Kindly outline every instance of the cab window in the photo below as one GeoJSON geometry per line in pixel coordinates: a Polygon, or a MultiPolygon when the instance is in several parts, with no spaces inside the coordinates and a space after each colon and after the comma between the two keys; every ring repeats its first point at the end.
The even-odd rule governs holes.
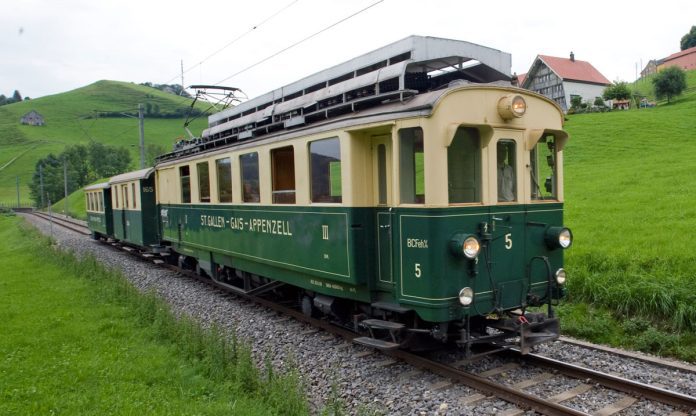
{"type": "Polygon", "coordinates": [[[423,204],[425,201],[424,168],[424,154],[423,131],[421,127],[415,128],[400,129],[399,133],[400,141],[399,145],[400,149],[400,179],[401,202],[406,203],[423,204]]]}
{"type": "Polygon", "coordinates": [[[232,184],[231,161],[230,157],[216,160],[217,183],[218,189],[218,196],[219,202],[224,203],[232,202],[232,184]]]}
{"type": "Polygon", "coordinates": [[[481,164],[480,135],[478,130],[474,128],[459,127],[448,149],[447,157],[448,169],[448,180],[449,204],[468,203],[475,203],[481,201],[481,175],[482,169],[481,164]]]}
{"type": "Polygon", "coordinates": [[[179,167],[179,171],[181,190],[181,203],[191,203],[191,192],[190,173],[190,169],[188,165],[179,167]]]}
{"type": "Polygon", "coordinates": [[[556,138],[552,135],[546,135],[541,138],[531,152],[530,157],[531,161],[530,165],[531,195],[531,200],[555,200],[558,198],[557,169],[556,138]]]}
{"type": "Polygon", "coordinates": [[[286,147],[279,148],[271,151],[272,184],[272,202],[275,204],[295,204],[295,178],[294,155],[294,149],[291,145],[286,147]]]}
{"type": "Polygon", "coordinates": [[[505,139],[498,141],[496,148],[497,164],[496,168],[498,195],[498,202],[512,202],[517,200],[516,179],[516,161],[515,142],[512,140],[505,139]]]}
{"type": "Polygon", "coordinates": [[[209,169],[209,165],[207,161],[204,162],[197,163],[196,167],[198,176],[199,196],[199,201],[202,203],[210,203],[210,188],[209,169]]]}
{"type": "Polygon", "coordinates": [[[341,168],[340,142],[338,138],[327,139],[311,142],[309,146],[311,158],[310,172],[311,178],[311,194],[312,202],[327,202],[340,203],[342,199],[341,168]]]}
{"type": "Polygon", "coordinates": [[[259,174],[259,161],[257,152],[246,154],[240,156],[240,163],[242,187],[242,198],[243,202],[250,202],[254,203],[260,201],[259,174]]]}

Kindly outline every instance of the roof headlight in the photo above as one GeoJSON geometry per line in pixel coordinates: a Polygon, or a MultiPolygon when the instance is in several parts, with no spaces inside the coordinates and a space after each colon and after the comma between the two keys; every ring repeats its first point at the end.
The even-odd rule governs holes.
{"type": "Polygon", "coordinates": [[[545,240],[547,244],[550,248],[560,248],[565,249],[569,248],[572,244],[573,237],[571,230],[565,227],[550,227],[547,231],[545,236],[545,240]]]}
{"type": "Polygon", "coordinates": [[[476,236],[469,234],[455,234],[450,241],[450,249],[453,254],[457,256],[462,256],[468,259],[475,259],[478,255],[480,251],[480,242],[476,236]]]}
{"type": "Polygon", "coordinates": [[[465,306],[469,306],[473,301],[474,292],[473,291],[470,287],[466,287],[462,289],[461,289],[458,296],[460,301],[461,305],[465,306]]]}
{"type": "Polygon", "coordinates": [[[564,285],[566,281],[567,275],[565,269],[561,268],[560,268],[556,271],[555,275],[556,281],[559,285],[564,285]]]}
{"type": "Polygon", "coordinates": [[[527,106],[525,99],[520,95],[506,95],[499,99],[497,107],[499,115],[505,120],[509,120],[515,118],[519,118],[523,116],[526,112],[527,106]]]}

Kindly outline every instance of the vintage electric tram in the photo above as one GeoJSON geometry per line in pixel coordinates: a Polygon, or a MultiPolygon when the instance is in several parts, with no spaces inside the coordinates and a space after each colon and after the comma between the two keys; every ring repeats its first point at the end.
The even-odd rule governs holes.
{"type": "MultiPolygon", "coordinates": [[[[379,348],[419,348],[454,342],[470,351],[475,344],[528,347],[559,337],[559,323],[553,312],[553,303],[563,296],[566,273],[563,267],[563,251],[572,244],[572,233],[563,224],[563,148],[569,136],[562,130],[563,114],[556,104],[542,95],[510,86],[510,54],[462,41],[412,36],[210,116],[209,125],[200,138],[178,143],[173,152],[160,157],[154,169],[152,185],[156,193],[153,215],[143,213],[143,231],[153,235],[140,245],[165,245],[174,260],[240,292],[281,296],[295,301],[307,315],[323,316],[364,333],[355,341],[379,348]],[[150,217],[154,226],[144,231],[150,217]]],[[[124,176],[112,183],[111,199],[118,197],[124,176]]],[[[121,203],[114,200],[114,230],[120,230],[116,212],[121,203]]]]}

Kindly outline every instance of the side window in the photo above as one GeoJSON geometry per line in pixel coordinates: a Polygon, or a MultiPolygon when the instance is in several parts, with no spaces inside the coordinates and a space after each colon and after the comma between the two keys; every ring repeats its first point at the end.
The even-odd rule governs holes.
{"type": "Polygon", "coordinates": [[[103,193],[100,192],[97,197],[97,210],[100,212],[104,212],[103,205],[103,193]]]}
{"type": "Polygon", "coordinates": [[[132,183],[131,185],[132,197],[133,204],[133,208],[137,208],[136,188],[136,187],[135,183],[132,183]]]}
{"type": "Polygon", "coordinates": [[[209,163],[206,161],[199,163],[196,165],[198,177],[199,195],[199,202],[204,203],[210,203],[210,190],[209,167],[209,163]]]}
{"type": "Polygon", "coordinates": [[[448,175],[448,183],[449,203],[453,204],[462,203],[473,203],[481,201],[481,180],[482,172],[480,142],[480,135],[478,130],[473,128],[459,127],[447,151],[448,175]]]}
{"type": "Polygon", "coordinates": [[[112,191],[114,196],[114,208],[120,208],[118,193],[118,188],[116,187],[114,187],[112,191]]]}
{"type": "Polygon", "coordinates": [[[498,197],[498,202],[511,202],[517,200],[516,185],[516,172],[515,159],[516,161],[515,143],[513,140],[503,139],[498,142],[496,147],[497,163],[496,171],[497,173],[498,197]]]}
{"type": "Polygon", "coordinates": [[[258,152],[246,154],[240,156],[240,163],[242,187],[242,198],[243,202],[260,202],[259,173],[259,167],[258,152]]]}
{"type": "Polygon", "coordinates": [[[271,150],[272,184],[272,195],[274,204],[295,204],[295,180],[294,157],[294,149],[291,145],[286,147],[271,150]]]}
{"type": "Polygon", "coordinates": [[[553,200],[557,199],[557,168],[556,145],[555,136],[548,135],[541,138],[531,152],[530,156],[531,162],[530,166],[531,186],[531,200],[553,200]]]}
{"type": "Polygon", "coordinates": [[[125,184],[121,187],[123,199],[123,208],[126,209],[130,207],[129,202],[128,193],[128,189],[127,184],[125,184]]]}
{"type": "Polygon", "coordinates": [[[190,173],[190,169],[188,165],[179,167],[179,171],[181,190],[181,203],[191,203],[191,194],[190,173]]]}
{"type": "Polygon", "coordinates": [[[309,144],[310,156],[311,194],[311,202],[329,202],[338,203],[342,202],[341,163],[340,146],[340,142],[338,138],[332,138],[312,142],[309,144]]]}
{"type": "Polygon", "coordinates": [[[425,202],[424,169],[424,154],[423,131],[420,127],[414,128],[403,129],[399,131],[400,143],[399,142],[400,152],[400,180],[401,203],[414,203],[421,204],[425,202]]]}
{"type": "Polygon", "coordinates": [[[218,198],[220,203],[227,203],[232,202],[232,184],[231,161],[230,157],[216,160],[217,185],[218,193],[218,198]]]}

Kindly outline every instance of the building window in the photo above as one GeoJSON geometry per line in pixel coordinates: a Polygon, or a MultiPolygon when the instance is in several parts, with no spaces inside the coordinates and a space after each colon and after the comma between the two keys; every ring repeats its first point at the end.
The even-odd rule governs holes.
{"type": "Polygon", "coordinates": [[[422,127],[403,129],[399,130],[400,144],[400,180],[401,203],[414,203],[421,204],[425,202],[424,193],[425,193],[424,176],[424,156],[423,133],[422,127]]]}
{"type": "Polygon", "coordinates": [[[329,202],[338,203],[342,202],[341,163],[340,146],[340,142],[338,138],[327,139],[311,142],[309,147],[310,151],[311,197],[312,202],[329,202]]]}
{"type": "Polygon", "coordinates": [[[275,149],[271,151],[272,185],[272,191],[273,203],[282,204],[295,204],[295,180],[294,157],[294,148],[291,146],[281,148],[275,149]]]}
{"type": "Polygon", "coordinates": [[[202,203],[210,203],[210,188],[209,169],[209,165],[207,161],[205,162],[201,162],[196,165],[198,177],[199,195],[199,201],[202,203]]]}
{"type": "Polygon", "coordinates": [[[180,182],[181,188],[181,203],[191,203],[191,192],[190,173],[190,169],[188,165],[179,167],[180,182]]]}
{"type": "Polygon", "coordinates": [[[448,181],[449,203],[453,204],[460,203],[473,203],[481,201],[481,177],[482,169],[481,164],[480,135],[478,130],[473,128],[459,127],[448,149],[447,157],[448,169],[448,181]]]}
{"type": "Polygon", "coordinates": [[[259,169],[258,152],[240,155],[241,180],[242,182],[242,196],[243,202],[260,202],[259,175],[259,169]]]}
{"type": "Polygon", "coordinates": [[[219,202],[224,203],[232,202],[232,185],[231,162],[231,158],[216,159],[217,184],[219,202]]]}

